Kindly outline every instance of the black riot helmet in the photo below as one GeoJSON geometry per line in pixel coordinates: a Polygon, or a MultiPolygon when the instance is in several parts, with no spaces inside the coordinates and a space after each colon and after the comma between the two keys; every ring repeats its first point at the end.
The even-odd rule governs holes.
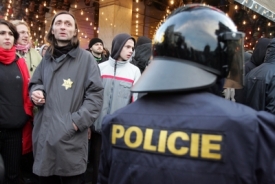
{"type": "Polygon", "coordinates": [[[191,4],[180,8],[174,11],[159,28],[156,33],[153,40],[153,59],[139,80],[132,88],[132,92],[157,92],[184,91],[207,88],[215,84],[217,79],[226,78],[225,83],[226,87],[238,88],[242,87],[244,71],[243,70],[244,53],[243,48],[243,42],[244,34],[236,31],[236,27],[232,20],[222,12],[214,7],[198,4],[191,4]]]}

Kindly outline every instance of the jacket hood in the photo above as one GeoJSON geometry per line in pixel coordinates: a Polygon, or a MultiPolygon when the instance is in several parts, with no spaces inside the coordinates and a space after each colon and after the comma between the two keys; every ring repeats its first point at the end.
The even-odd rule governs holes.
{"type": "Polygon", "coordinates": [[[49,45],[47,44],[45,44],[41,46],[39,50],[40,55],[42,56],[42,54],[44,47],[49,47],[49,45]]]}
{"type": "Polygon", "coordinates": [[[147,44],[143,44],[136,47],[135,52],[135,56],[133,58],[131,63],[135,65],[140,69],[141,73],[142,73],[148,64],[149,61],[152,54],[151,49],[152,51],[152,44],[150,43],[145,43],[147,44]]]}
{"type": "Polygon", "coordinates": [[[273,38],[270,43],[267,47],[266,54],[264,62],[269,63],[274,62],[275,64],[275,38],[273,38]]]}
{"type": "Polygon", "coordinates": [[[128,34],[124,33],[116,35],[112,42],[111,55],[112,58],[116,60],[119,58],[121,51],[125,44],[129,39],[132,39],[134,42],[135,45],[135,39],[128,34]]]}
{"type": "Polygon", "coordinates": [[[263,63],[265,58],[267,47],[271,40],[267,38],[260,38],[255,46],[255,48],[252,54],[251,59],[250,61],[254,64],[256,65],[254,66],[258,66],[263,63]]]}

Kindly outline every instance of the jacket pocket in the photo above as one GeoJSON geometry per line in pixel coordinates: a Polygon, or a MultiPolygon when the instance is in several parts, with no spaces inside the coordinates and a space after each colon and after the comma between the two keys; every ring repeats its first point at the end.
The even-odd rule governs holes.
{"type": "Polygon", "coordinates": [[[64,134],[62,138],[63,140],[67,141],[71,139],[75,134],[76,132],[74,128],[72,118],[71,120],[71,115],[67,115],[63,123],[64,123],[64,127],[65,129],[64,134]]]}
{"type": "Polygon", "coordinates": [[[120,81],[119,84],[119,89],[118,96],[122,98],[129,99],[131,95],[131,91],[130,90],[132,86],[132,84],[128,82],[122,81],[120,81]]]}

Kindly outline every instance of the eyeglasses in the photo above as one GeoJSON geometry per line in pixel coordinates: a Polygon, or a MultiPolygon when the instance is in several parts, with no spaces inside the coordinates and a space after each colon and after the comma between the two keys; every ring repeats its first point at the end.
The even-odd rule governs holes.
{"type": "Polygon", "coordinates": [[[31,34],[27,31],[22,31],[18,33],[24,35],[26,34],[28,35],[31,34]]]}

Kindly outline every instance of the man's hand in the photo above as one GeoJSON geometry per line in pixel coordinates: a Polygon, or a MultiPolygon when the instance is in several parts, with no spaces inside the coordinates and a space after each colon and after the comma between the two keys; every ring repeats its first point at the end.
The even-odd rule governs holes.
{"type": "Polygon", "coordinates": [[[31,97],[32,100],[35,105],[41,105],[45,104],[45,100],[43,92],[40,90],[35,90],[37,91],[33,91],[31,97]]]}
{"type": "Polygon", "coordinates": [[[74,122],[73,125],[76,132],[78,129],[78,128],[75,124],[74,122]]]}

